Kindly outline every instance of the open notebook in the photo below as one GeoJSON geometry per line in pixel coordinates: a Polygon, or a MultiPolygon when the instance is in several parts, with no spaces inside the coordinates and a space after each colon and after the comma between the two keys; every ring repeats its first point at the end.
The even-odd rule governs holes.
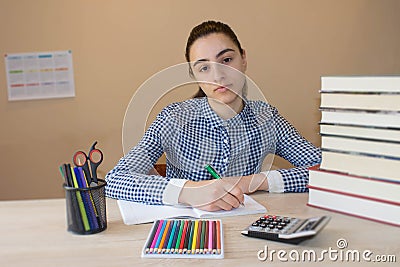
{"type": "Polygon", "coordinates": [[[262,213],[267,212],[266,208],[247,195],[244,195],[244,202],[245,206],[239,206],[238,208],[228,211],[220,211],[210,212],[188,207],[180,207],[161,205],[148,205],[140,203],[121,200],[117,200],[124,223],[128,225],[152,222],[158,219],[181,218],[216,218],[228,216],[262,213]]]}

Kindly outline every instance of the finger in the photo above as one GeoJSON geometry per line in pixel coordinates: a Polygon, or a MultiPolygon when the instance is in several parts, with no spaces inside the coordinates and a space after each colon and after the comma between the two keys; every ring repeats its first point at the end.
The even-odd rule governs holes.
{"type": "Polygon", "coordinates": [[[243,203],[244,201],[244,196],[243,191],[239,188],[241,187],[235,186],[231,186],[227,188],[225,188],[227,191],[228,192],[237,199],[238,202],[239,200],[239,203],[243,203]]]}
{"type": "Polygon", "coordinates": [[[233,209],[233,207],[229,204],[223,200],[221,199],[217,201],[216,200],[215,204],[220,210],[224,210],[229,211],[233,209]]]}
{"type": "Polygon", "coordinates": [[[221,209],[220,207],[214,204],[209,204],[211,205],[207,205],[199,207],[197,208],[199,209],[211,212],[218,211],[222,210],[221,209]]]}
{"type": "Polygon", "coordinates": [[[228,193],[224,196],[224,197],[215,202],[215,206],[216,205],[222,209],[225,210],[231,210],[236,208],[239,207],[240,204],[238,200],[233,196],[228,193]]]}
{"type": "MultiPolygon", "coordinates": [[[[212,203],[199,206],[195,207],[198,209],[199,209],[212,212],[215,211],[220,211],[222,208],[217,204],[215,203],[218,201],[216,201],[212,202],[212,203]]],[[[222,200],[217,200],[220,201],[222,200]]]]}
{"type": "Polygon", "coordinates": [[[226,194],[220,199],[222,200],[233,208],[235,208],[239,207],[240,203],[240,201],[233,195],[228,192],[226,192],[226,194]]]}

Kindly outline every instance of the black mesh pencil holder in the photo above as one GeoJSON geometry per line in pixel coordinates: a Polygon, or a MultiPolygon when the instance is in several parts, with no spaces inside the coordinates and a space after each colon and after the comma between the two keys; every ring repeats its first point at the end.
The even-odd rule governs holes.
{"type": "Polygon", "coordinates": [[[64,185],[66,196],[66,207],[68,231],[75,233],[84,235],[97,233],[103,231],[107,228],[106,206],[105,189],[106,183],[103,179],[98,179],[98,185],[87,188],[78,188],[70,187],[65,184],[64,185]]]}

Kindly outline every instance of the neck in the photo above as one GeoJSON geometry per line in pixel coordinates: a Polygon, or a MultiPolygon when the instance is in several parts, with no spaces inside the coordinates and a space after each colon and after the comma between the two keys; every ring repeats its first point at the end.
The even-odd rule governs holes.
{"type": "Polygon", "coordinates": [[[216,114],[224,120],[227,120],[232,118],[242,111],[244,106],[243,101],[241,98],[237,98],[234,102],[227,104],[224,103],[212,98],[208,98],[208,102],[210,106],[216,114]]]}

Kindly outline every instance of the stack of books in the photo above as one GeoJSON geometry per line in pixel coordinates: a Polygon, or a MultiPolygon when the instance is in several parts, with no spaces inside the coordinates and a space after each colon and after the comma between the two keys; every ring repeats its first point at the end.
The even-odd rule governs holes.
{"type": "Polygon", "coordinates": [[[321,77],[321,116],[320,128],[322,155],[322,161],[320,166],[311,168],[309,172],[309,198],[308,205],[372,220],[400,226],[400,76],[386,76],[372,77],[351,76],[347,77],[321,77]]]}

